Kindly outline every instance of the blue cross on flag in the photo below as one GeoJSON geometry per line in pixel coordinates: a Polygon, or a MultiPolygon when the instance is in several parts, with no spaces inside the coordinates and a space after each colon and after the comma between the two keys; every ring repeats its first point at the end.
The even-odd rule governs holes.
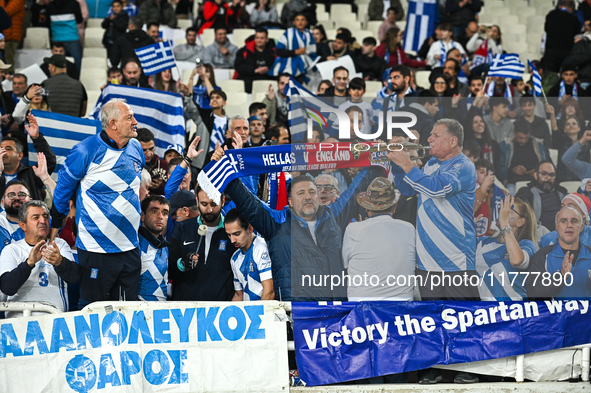
{"type": "Polygon", "coordinates": [[[176,66],[172,48],[172,41],[166,41],[150,45],[139,49],[135,49],[135,52],[139,60],[146,76],[153,75],[176,66]]]}

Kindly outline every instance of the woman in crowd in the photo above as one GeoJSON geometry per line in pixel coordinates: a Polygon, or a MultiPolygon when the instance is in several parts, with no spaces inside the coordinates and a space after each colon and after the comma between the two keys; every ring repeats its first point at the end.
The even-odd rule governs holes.
{"type": "Polygon", "coordinates": [[[12,116],[16,124],[22,125],[30,111],[34,109],[45,111],[50,111],[50,109],[47,100],[47,95],[41,93],[43,89],[40,84],[34,83],[27,88],[23,97],[18,102],[12,114],[12,116]]]}
{"type": "Polygon", "coordinates": [[[478,239],[476,254],[476,270],[482,281],[482,285],[478,285],[481,300],[488,301],[507,301],[514,300],[519,301],[527,299],[526,289],[524,285],[526,272],[529,266],[530,259],[537,250],[536,229],[536,220],[532,209],[528,204],[517,198],[508,195],[502,202],[497,223],[500,232],[497,237],[484,236],[478,239]]]}
{"type": "Polygon", "coordinates": [[[424,68],[427,62],[409,59],[401,46],[403,41],[403,37],[404,31],[397,27],[395,27],[390,29],[386,32],[385,39],[376,49],[376,55],[385,59],[388,68],[398,64],[403,64],[409,67],[418,68],[424,68]]]}
{"type": "Polygon", "coordinates": [[[277,10],[272,0],[258,0],[256,7],[251,11],[250,16],[250,23],[253,28],[265,25],[276,25],[278,22],[278,15],[277,10]]]}
{"type": "Polygon", "coordinates": [[[178,91],[177,80],[176,82],[172,76],[171,68],[161,72],[155,75],[154,86],[155,89],[160,91],[171,92],[177,93],[178,91]]]}
{"type": "Polygon", "coordinates": [[[210,109],[209,96],[213,90],[221,90],[216,84],[214,69],[211,64],[204,64],[194,69],[189,79],[189,84],[192,84],[196,74],[199,74],[199,79],[196,85],[192,89],[193,101],[203,109],[210,109]]]}
{"type": "Polygon", "coordinates": [[[319,85],[316,93],[317,95],[325,93],[326,90],[334,86],[330,80],[322,80],[319,85]]]}
{"type": "Polygon", "coordinates": [[[500,162],[500,156],[501,152],[499,143],[493,140],[481,114],[474,114],[473,117],[469,117],[464,125],[465,135],[465,139],[475,139],[481,147],[481,153],[480,158],[488,160],[493,166],[496,173],[500,162]]]}
{"type": "Polygon", "coordinates": [[[466,46],[467,51],[471,53],[476,52],[478,48],[486,38],[488,41],[488,50],[495,54],[501,54],[505,52],[502,46],[501,31],[500,27],[497,25],[493,25],[489,28],[483,25],[479,27],[478,33],[473,35],[467,43],[466,46]]]}
{"type": "MultiPolygon", "coordinates": [[[[584,122],[585,121],[575,116],[571,116],[561,123],[565,125],[563,129],[553,130],[552,143],[552,147],[558,150],[558,162],[556,170],[556,181],[559,183],[565,181],[576,181],[580,180],[578,176],[565,166],[562,160],[562,156],[572,145],[576,144],[583,135],[585,129],[584,122]]],[[[589,148],[580,150],[576,158],[582,161],[590,162],[591,158],[589,148]]]]}

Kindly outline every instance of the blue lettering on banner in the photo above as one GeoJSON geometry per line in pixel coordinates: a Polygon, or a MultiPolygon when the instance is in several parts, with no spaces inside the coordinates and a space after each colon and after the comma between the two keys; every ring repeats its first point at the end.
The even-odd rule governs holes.
{"type": "MultiPolygon", "coordinates": [[[[136,311],[128,318],[121,312],[115,311],[102,315],[96,314],[78,315],[71,317],[50,317],[51,331],[44,331],[38,319],[29,321],[23,336],[17,335],[11,321],[0,323],[0,358],[40,355],[69,351],[84,350],[135,344],[169,344],[173,342],[172,337],[176,337],[179,343],[198,342],[210,342],[266,339],[265,329],[261,326],[264,313],[264,305],[248,305],[240,307],[234,304],[223,307],[218,306],[175,309],[155,309],[148,318],[143,310],[136,311]],[[190,335],[190,327],[195,319],[196,334],[190,335]]],[[[96,389],[100,390],[118,386],[131,385],[134,377],[144,379],[152,385],[176,385],[189,383],[189,374],[184,370],[187,359],[186,350],[168,350],[152,349],[144,354],[130,350],[114,351],[107,352],[91,358],[80,354],[74,355],[65,368],[65,379],[73,391],[83,393],[96,389]]]]}
{"type": "Polygon", "coordinates": [[[65,374],[67,383],[75,392],[82,393],[87,393],[94,387],[97,378],[95,365],[90,359],[82,355],[77,355],[67,364],[65,374]]]}
{"type": "Polygon", "coordinates": [[[591,331],[587,314],[589,310],[589,300],[576,301],[512,302],[368,302],[346,302],[336,305],[321,305],[314,303],[292,303],[292,310],[296,356],[301,379],[311,386],[337,383],[428,368],[440,364],[444,365],[494,359],[591,343],[591,331]],[[351,364],[362,364],[362,367],[342,367],[351,364]],[[413,348],[407,351],[400,351],[400,348],[413,348]],[[416,358],[415,353],[420,353],[422,357],[416,358]]]}

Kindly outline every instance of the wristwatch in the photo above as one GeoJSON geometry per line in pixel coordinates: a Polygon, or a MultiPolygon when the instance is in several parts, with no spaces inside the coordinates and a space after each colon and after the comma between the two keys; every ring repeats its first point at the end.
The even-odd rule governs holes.
{"type": "Polygon", "coordinates": [[[510,225],[507,225],[507,226],[501,229],[500,231],[500,235],[504,235],[503,236],[509,233],[512,233],[512,229],[510,225]]]}

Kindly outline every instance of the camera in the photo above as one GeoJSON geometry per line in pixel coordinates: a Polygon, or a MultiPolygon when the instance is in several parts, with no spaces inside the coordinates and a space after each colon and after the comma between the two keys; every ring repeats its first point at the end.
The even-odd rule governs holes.
{"type": "Polygon", "coordinates": [[[202,62],[200,58],[198,58],[195,60],[196,68],[198,68],[202,67],[202,62]]]}
{"type": "Polygon", "coordinates": [[[48,96],[50,92],[48,89],[42,88],[38,91],[38,95],[44,96],[48,96]]]}

